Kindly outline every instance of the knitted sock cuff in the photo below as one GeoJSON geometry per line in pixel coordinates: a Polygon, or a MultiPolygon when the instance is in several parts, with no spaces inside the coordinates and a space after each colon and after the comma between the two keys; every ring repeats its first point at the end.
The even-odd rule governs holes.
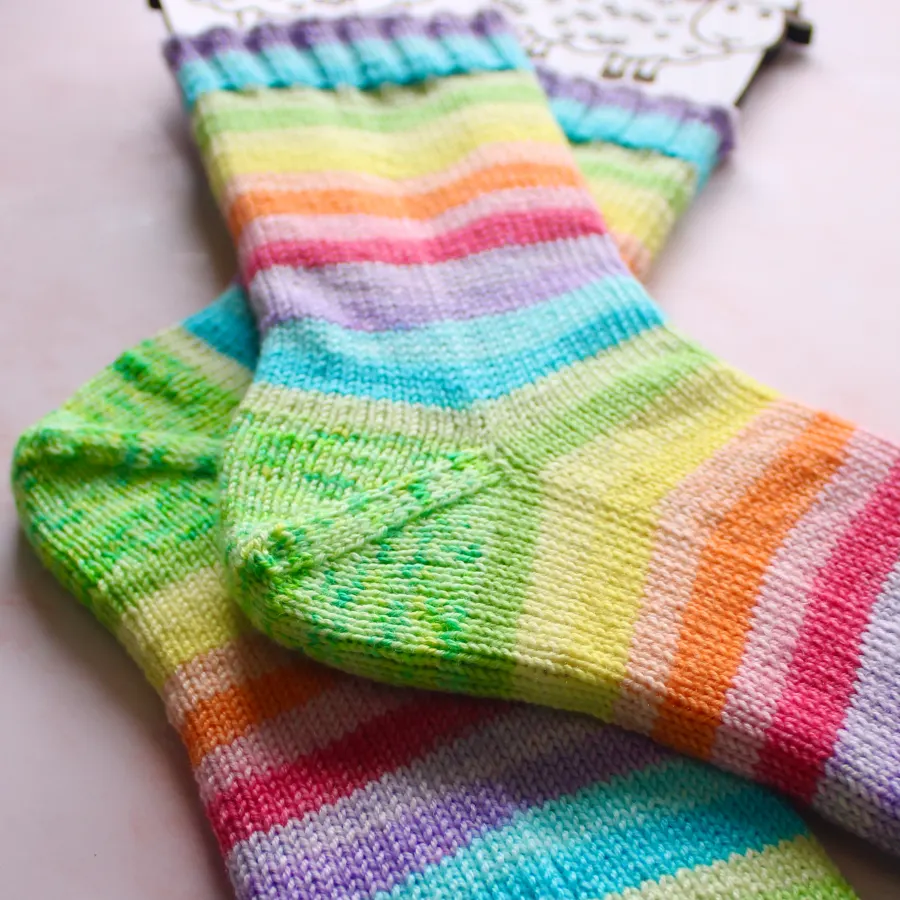
{"type": "Polygon", "coordinates": [[[303,19],[286,25],[266,23],[246,32],[219,27],[194,37],[173,37],[165,44],[164,55],[178,82],[189,108],[203,95],[215,91],[240,91],[253,88],[302,86],[332,90],[346,85],[366,90],[384,84],[407,84],[455,74],[532,68],[529,61],[502,15],[489,10],[466,19],[446,14],[426,18],[403,15],[380,17],[350,16],[333,20],[303,19]]]}
{"type": "Polygon", "coordinates": [[[735,113],[723,107],[708,105],[673,96],[657,97],[633,87],[609,85],[585,79],[566,76],[541,68],[537,74],[556,118],[569,140],[574,143],[604,141],[635,149],[649,150],[685,160],[697,169],[699,184],[703,185],[716,165],[733,149],[735,142],[735,113]]]}
{"type": "MultiPolygon", "coordinates": [[[[288,24],[265,23],[247,32],[218,27],[196,37],[172,37],[163,50],[189,108],[206,92],[304,85],[325,90],[345,86],[372,88],[384,83],[407,84],[452,74],[531,68],[509,24],[495,11],[486,11],[467,18],[442,13],[426,19],[405,15],[382,17],[347,17],[333,20],[307,19],[288,24]]],[[[635,149],[645,149],[685,160],[696,168],[700,185],[734,145],[734,115],[722,107],[710,106],[675,97],[654,97],[635,88],[606,85],[541,69],[537,73],[560,125],[571,142],[607,141],[635,149]]]]}

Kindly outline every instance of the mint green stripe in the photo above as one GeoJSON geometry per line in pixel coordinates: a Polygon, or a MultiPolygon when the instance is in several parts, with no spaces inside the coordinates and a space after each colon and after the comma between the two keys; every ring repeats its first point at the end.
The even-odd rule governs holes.
{"type": "Polygon", "coordinates": [[[624,149],[613,144],[593,144],[589,145],[573,145],[572,150],[579,169],[589,183],[594,180],[604,179],[659,194],[678,216],[686,209],[695,192],[697,179],[695,169],[684,160],[664,156],[652,151],[624,149]]]}
{"type": "Polygon", "coordinates": [[[648,347],[646,362],[632,364],[626,373],[576,403],[543,416],[529,435],[527,448],[531,465],[541,469],[559,453],[559,433],[567,434],[567,447],[571,450],[588,442],[613,435],[636,414],[716,363],[710,354],[691,344],[679,343],[676,348],[648,347]]]}
{"type": "Polygon", "coordinates": [[[517,105],[532,113],[537,106],[549,116],[541,89],[530,75],[519,74],[515,80],[504,79],[495,84],[492,77],[476,76],[454,79],[439,89],[412,94],[416,102],[393,103],[387,100],[378,104],[370,97],[367,103],[354,96],[347,98],[337,95],[312,91],[287,93],[275,90],[254,94],[251,102],[245,96],[224,93],[217,96],[198,119],[197,138],[203,148],[214,135],[229,131],[255,131],[329,125],[386,133],[401,132],[426,125],[462,108],[484,105],[517,105]]]}

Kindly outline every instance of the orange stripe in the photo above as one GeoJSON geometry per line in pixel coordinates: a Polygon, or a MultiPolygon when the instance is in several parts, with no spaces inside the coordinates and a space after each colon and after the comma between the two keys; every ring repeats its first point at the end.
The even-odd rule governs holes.
{"type": "Polygon", "coordinates": [[[275,644],[259,632],[243,635],[221,646],[200,654],[177,668],[164,685],[163,692],[168,716],[179,732],[183,726],[185,718],[199,701],[208,699],[239,684],[249,682],[271,671],[291,665],[296,657],[287,649],[275,644]]]}
{"type": "Polygon", "coordinates": [[[677,652],[668,680],[665,701],[652,736],[678,750],[704,759],[710,755],[729,688],[739,667],[755,601],[773,554],[844,461],[846,444],[853,432],[852,426],[824,414],[817,414],[802,434],[786,448],[761,477],[726,514],[703,549],[689,605],[685,611],[677,652]]]}
{"type": "Polygon", "coordinates": [[[228,214],[229,229],[237,239],[249,221],[262,216],[283,215],[368,214],[392,218],[428,219],[492,191],[516,188],[549,187],[583,187],[583,181],[579,173],[571,167],[521,163],[495,166],[466,175],[458,180],[421,194],[385,194],[345,189],[302,191],[255,190],[239,195],[232,204],[228,214]]]}
{"type": "Polygon", "coordinates": [[[199,702],[185,715],[182,736],[188,750],[192,766],[196,766],[214,748],[228,744],[262,722],[306,703],[333,685],[337,676],[324,667],[298,658],[293,660],[290,666],[269,672],[256,679],[231,688],[199,702]]]}
{"type": "Polygon", "coordinates": [[[652,262],[652,257],[650,253],[637,237],[616,229],[616,224],[613,217],[604,212],[604,217],[619,251],[622,260],[639,280],[644,281],[652,262]]]}

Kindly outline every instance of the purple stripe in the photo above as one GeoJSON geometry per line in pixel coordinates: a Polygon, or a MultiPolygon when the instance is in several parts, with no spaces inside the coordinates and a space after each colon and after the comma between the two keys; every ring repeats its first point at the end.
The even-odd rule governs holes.
{"type": "Polygon", "coordinates": [[[438,13],[432,20],[434,27],[433,34],[441,36],[466,35],[473,33],[484,37],[507,36],[514,38],[514,32],[503,16],[497,10],[486,10],[481,12],[472,19],[468,19],[448,13],[438,13]]]}
{"type": "Polygon", "coordinates": [[[464,320],[530,307],[611,275],[627,275],[611,237],[591,235],[581,238],[524,247],[499,248],[462,259],[427,265],[399,266],[381,263],[347,263],[311,270],[277,266],[260,271],[252,280],[250,293],[264,331],[281,322],[307,318],[329,322],[349,329],[374,332],[401,329],[444,320],[464,320]]]}
{"type": "MultiPolygon", "coordinates": [[[[444,749],[413,768],[406,779],[414,791],[422,785],[440,796],[428,803],[402,805],[403,814],[387,821],[372,821],[373,827],[361,837],[354,827],[369,815],[364,791],[297,824],[256,836],[234,849],[228,864],[233,876],[251,853],[272,872],[277,871],[281,885],[293,884],[305,898],[366,897],[389,889],[409,876],[457,852],[486,830],[504,827],[516,813],[660,762],[670,755],[643,738],[575,717],[543,712],[537,722],[532,710],[516,709],[500,728],[444,749]],[[489,778],[472,780],[472,774],[492,770],[509,746],[528,749],[538,743],[534,757],[513,761],[489,778]],[[548,747],[540,746],[540,735],[554,735],[548,747]]],[[[382,779],[383,784],[369,787],[403,799],[406,791],[392,784],[403,772],[382,779]]],[[[253,897],[262,885],[245,882],[248,891],[238,896],[253,897]]],[[[378,809],[390,808],[390,802],[378,803],[378,809]]]]}
{"type": "Polygon", "coordinates": [[[538,68],[537,73],[540,82],[550,101],[557,98],[574,101],[585,108],[585,115],[601,108],[615,107],[630,112],[635,116],[661,113],[677,122],[700,122],[709,126],[718,134],[720,144],[718,153],[720,157],[727,155],[734,147],[734,126],[732,115],[723,107],[693,102],[684,98],[671,96],[658,97],[635,88],[624,86],[613,86],[588,79],[561,75],[545,68],[538,68]]]}
{"type": "Polygon", "coordinates": [[[813,802],[815,808],[893,853],[900,853],[900,697],[897,686],[900,682],[900,562],[884,584],[881,595],[872,610],[870,621],[862,640],[861,653],[854,692],[834,749],[813,802]]]}
{"type": "Polygon", "coordinates": [[[245,49],[243,37],[240,33],[226,27],[215,27],[197,36],[193,41],[194,48],[204,59],[209,59],[220,54],[232,51],[241,51],[245,49]]]}
{"type": "Polygon", "coordinates": [[[491,10],[479,13],[469,18],[444,13],[425,18],[403,14],[386,16],[350,16],[332,19],[320,18],[302,19],[282,24],[266,22],[245,32],[223,27],[216,27],[194,37],[177,37],[168,43],[173,46],[170,60],[176,63],[181,58],[177,53],[178,48],[188,44],[206,60],[227,50],[247,50],[255,52],[289,44],[300,50],[310,50],[316,47],[331,44],[351,45],[359,40],[384,40],[389,42],[401,37],[417,37],[438,39],[449,36],[472,35],[480,37],[507,36],[514,39],[514,33],[499,12],[491,10]]]}

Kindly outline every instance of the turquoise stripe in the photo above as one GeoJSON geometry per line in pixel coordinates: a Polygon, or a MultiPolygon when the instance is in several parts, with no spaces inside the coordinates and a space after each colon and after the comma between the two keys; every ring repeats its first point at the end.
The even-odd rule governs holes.
{"type": "Polygon", "coordinates": [[[266,353],[282,347],[291,352],[306,345],[313,345],[361,364],[438,365],[467,365],[498,360],[498,338],[502,338],[503,354],[512,358],[532,352],[536,346],[561,343],[578,330],[589,328],[599,320],[615,322],[615,313],[638,309],[649,321],[644,327],[659,325],[662,320],[659,312],[646,293],[630,276],[605,276],[564,294],[558,294],[541,302],[511,310],[464,319],[441,320],[419,325],[398,326],[396,330],[363,331],[310,317],[299,318],[275,325],[271,330],[278,332],[279,338],[265,337],[266,353]]]}
{"type": "Polygon", "coordinates": [[[264,87],[306,86],[316,88],[333,88],[339,85],[368,89],[387,83],[402,84],[434,77],[483,71],[500,71],[532,68],[528,58],[511,36],[497,35],[490,38],[467,35],[448,35],[439,40],[407,36],[392,41],[369,39],[353,42],[331,42],[316,44],[308,51],[289,46],[266,48],[258,53],[243,49],[227,49],[208,58],[185,59],[180,65],[176,76],[188,107],[192,106],[200,96],[208,92],[264,87]]]}
{"type": "Polygon", "coordinates": [[[478,400],[494,399],[550,373],[609,349],[663,323],[661,314],[638,283],[628,277],[609,277],[595,284],[522,310],[458,322],[439,322],[402,331],[371,333],[355,331],[318,320],[296,320],[275,325],[267,332],[257,378],[276,386],[463,409],[478,400]],[[493,352],[498,345],[505,347],[503,355],[493,352]]]}
{"type": "Polygon", "coordinates": [[[488,38],[500,55],[509,62],[512,68],[531,71],[534,67],[530,58],[516,38],[509,34],[492,34],[488,38]]]}
{"type": "Polygon", "coordinates": [[[685,160],[696,168],[701,186],[706,182],[717,162],[720,137],[715,128],[698,120],[680,120],[659,112],[635,113],[631,110],[611,105],[604,105],[589,110],[585,105],[571,98],[559,97],[551,100],[550,104],[554,115],[569,139],[575,142],[601,141],[612,142],[631,148],[651,150],[685,160]]]}
{"type": "Polygon", "coordinates": [[[436,74],[435,68],[429,68],[423,73],[411,67],[403,55],[402,50],[396,42],[379,39],[368,39],[352,42],[352,46],[359,58],[362,69],[360,80],[367,87],[373,87],[384,83],[403,84],[436,74]]]}
{"type": "Polygon", "coordinates": [[[263,60],[255,54],[242,50],[228,50],[213,55],[210,61],[213,66],[219,68],[222,79],[221,83],[223,89],[236,90],[240,91],[253,87],[266,86],[271,79],[266,69],[262,64],[263,60]]]}
{"type": "Polygon", "coordinates": [[[642,771],[520,813],[504,828],[486,832],[455,855],[412,876],[392,890],[375,895],[380,900],[410,900],[424,896],[450,896],[455,892],[472,900],[493,900],[498,896],[531,900],[535,897],[602,898],[685,869],[693,869],[780,843],[806,833],[805,825],[789,807],[765,791],[720,772],[679,761],[642,771]]]}
{"type": "Polygon", "coordinates": [[[259,353],[259,338],[255,320],[244,292],[239,286],[232,286],[207,308],[183,321],[182,328],[206,343],[219,353],[228,357],[252,371],[256,369],[259,353]]]}
{"type": "Polygon", "coordinates": [[[320,88],[326,85],[326,80],[321,70],[309,53],[302,52],[290,44],[280,43],[260,50],[259,54],[269,66],[274,74],[275,86],[304,85],[315,88],[320,88]]]}
{"type": "Polygon", "coordinates": [[[413,80],[419,81],[431,77],[441,77],[451,74],[454,70],[454,62],[443,49],[432,40],[423,37],[419,35],[399,35],[394,38],[394,43],[400,53],[406,61],[413,76],[413,80]]]}
{"type": "Polygon", "coordinates": [[[488,42],[483,38],[477,39],[465,34],[449,34],[442,37],[442,44],[452,55],[455,65],[455,71],[463,72],[474,71],[492,71],[515,68],[528,70],[532,68],[531,62],[517,42],[509,36],[495,35],[488,42]]]}
{"type": "Polygon", "coordinates": [[[185,103],[188,108],[192,108],[198,99],[205,94],[221,90],[222,76],[205,59],[194,59],[183,63],[177,71],[176,78],[185,103]]]}
{"type": "Polygon", "coordinates": [[[342,85],[352,86],[360,88],[366,86],[365,71],[357,65],[353,54],[349,48],[349,43],[338,42],[316,43],[310,48],[309,52],[313,59],[318,63],[325,75],[329,86],[342,85]]]}

